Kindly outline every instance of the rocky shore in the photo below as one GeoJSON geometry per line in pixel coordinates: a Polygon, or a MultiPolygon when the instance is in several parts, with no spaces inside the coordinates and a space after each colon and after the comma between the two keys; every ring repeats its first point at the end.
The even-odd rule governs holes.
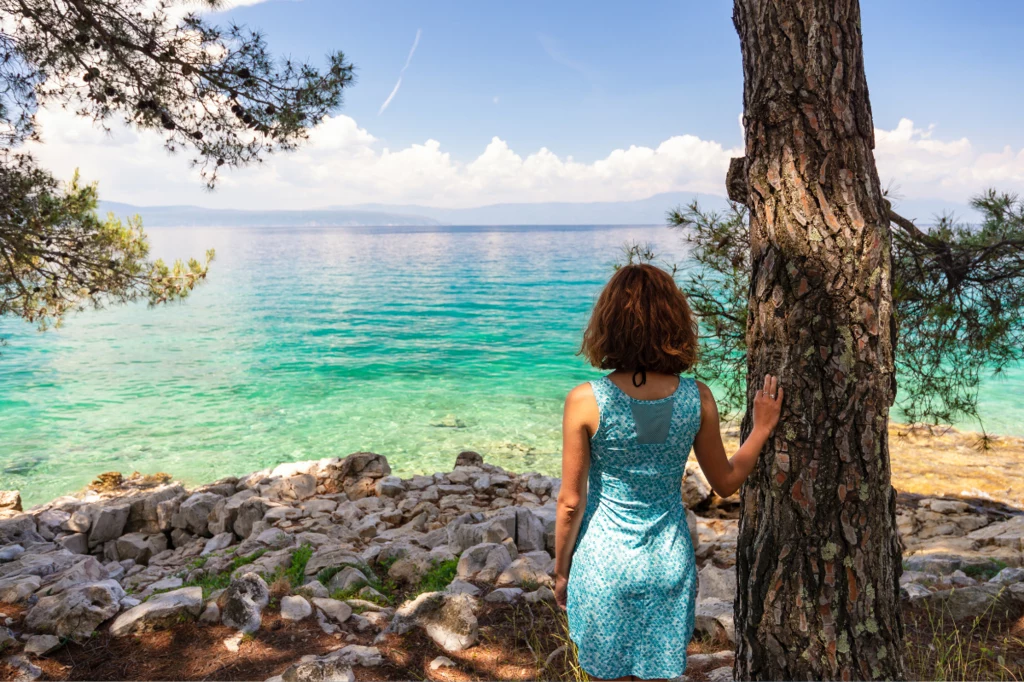
{"type": "MultiPolygon", "coordinates": [[[[497,667],[469,669],[494,638],[483,634],[500,626],[498,615],[524,606],[546,608],[552,623],[559,619],[553,600],[555,504],[561,481],[534,472],[514,473],[485,462],[477,452],[459,453],[452,472],[398,478],[382,455],[362,452],[343,457],[293,463],[189,489],[165,477],[105,475],[90,490],[23,511],[16,492],[0,493],[0,679],[116,679],[112,661],[87,655],[99,640],[108,651],[127,652],[168,631],[192,643],[177,658],[202,657],[219,668],[118,668],[123,678],[170,674],[230,679],[234,669],[277,681],[406,679],[409,670],[426,679],[491,679],[504,676],[497,667]],[[268,653],[261,667],[228,667],[228,661],[248,648],[268,653]]],[[[964,620],[998,609],[1019,616],[1024,610],[1024,512],[994,500],[899,494],[899,527],[904,547],[903,597],[908,604],[933,604],[964,620]]],[[[716,497],[692,460],[680,493],[686,505],[700,571],[697,633],[703,648],[690,656],[689,679],[731,680],[737,502],[716,497]]],[[[520,647],[540,672],[573,666],[572,646],[563,631],[561,646],[539,652],[518,629],[510,646],[520,647]]]]}

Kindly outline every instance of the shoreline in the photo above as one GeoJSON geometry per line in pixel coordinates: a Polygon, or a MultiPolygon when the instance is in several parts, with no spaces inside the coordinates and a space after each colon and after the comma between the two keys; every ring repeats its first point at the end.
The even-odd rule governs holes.
{"type": "MultiPolygon", "coordinates": [[[[393,474],[385,456],[367,452],[281,465],[188,488],[164,476],[101,477],[99,487],[0,518],[0,611],[8,617],[1,671],[38,671],[51,679],[263,679],[274,682],[314,679],[325,673],[361,680],[413,679],[450,666],[473,666],[478,657],[506,657],[520,667],[498,674],[491,668],[461,679],[534,679],[554,661],[569,670],[574,665],[553,600],[555,502],[561,481],[535,472],[513,473],[465,450],[450,471],[402,478],[393,474]],[[551,632],[542,657],[526,656],[518,644],[523,635],[506,625],[522,608],[543,616],[551,632]],[[107,651],[116,649],[124,660],[111,658],[107,651]],[[166,655],[170,650],[202,655],[166,655]]],[[[1024,609],[1024,511],[990,500],[903,493],[897,497],[897,522],[905,552],[901,596],[907,608],[944,605],[971,619],[997,604],[1024,609]]],[[[697,638],[690,646],[692,672],[723,670],[733,655],[737,498],[717,498],[692,460],[681,487],[698,572],[697,638]]]]}
{"type": "MultiPolygon", "coordinates": [[[[888,432],[893,485],[901,492],[932,496],[952,496],[988,499],[1024,510],[1024,437],[988,434],[988,450],[983,448],[984,434],[954,427],[890,422],[888,432]]],[[[117,474],[127,479],[135,475],[145,480],[169,482],[173,480],[188,488],[199,488],[209,482],[178,478],[174,472],[97,472],[93,475],[109,484],[117,474]]],[[[739,446],[739,422],[726,422],[721,429],[727,452],[734,452],[739,446]]],[[[78,497],[87,493],[93,484],[88,485],[27,507],[25,511],[41,510],[66,497],[78,497]]],[[[432,475],[437,472],[412,471],[399,468],[394,473],[401,476],[432,475]]],[[[4,516],[3,494],[20,491],[0,491],[0,519],[4,516]]],[[[221,478],[234,476],[245,477],[253,472],[225,473],[221,478]]],[[[263,469],[267,471],[296,462],[283,462],[263,469]]],[[[525,469],[522,473],[545,473],[536,469],[525,469]]],[[[691,450],[689,462],[696,461],[691,450]]]]}

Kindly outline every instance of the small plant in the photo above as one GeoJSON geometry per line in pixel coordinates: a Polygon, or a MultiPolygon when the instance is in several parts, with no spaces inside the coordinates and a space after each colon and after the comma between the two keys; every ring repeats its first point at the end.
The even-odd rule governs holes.
{"type": "Polygon", "coordinates": [[[419,594],[425,592],[439,591],[445,589],[450,582],[455,578],[457,570],[458,559],[449,559],[435,564],[421,579],[420,584],[416,593],[419,594]]]}
{"type": "Polygon", "coordinates": [[[533,592],[541,587],[541,583],[535,580],[530,579],[526,579],[521,582],[520,586],[524,592],[533,592]]]}
{"type": "Polygon", "coordinates": [[[1002,570],[1007,567],[1006,563],[997,559],[985,564],[979,564],[966,566],[962,570],[968,576],[977,580],[988,581],[1002,570]]]}
{"type": "Polygon", "coordinates": [[[289,581],[293,588],[301,585],[305,578],[305,569],[313,553],[313,549],[310,544],[304,543],[292,553],[291,562],[285,572],[285,576],[289,581]]]}
{"type": "Polygon", "coordinates": [[[247,556],[235,557],[226,572],[231,573],[243,566],[251,564],[264,555],[269,550],[266,548],[262,548],[247,556]]]}
{"type": "Polygon", "coordinates": [[[327,585],[334,576],[342,570],[343,566],[329,566],[331,567],[326,567],[318,572],[316,577],[319,582],[325,586],[327,585]]]}

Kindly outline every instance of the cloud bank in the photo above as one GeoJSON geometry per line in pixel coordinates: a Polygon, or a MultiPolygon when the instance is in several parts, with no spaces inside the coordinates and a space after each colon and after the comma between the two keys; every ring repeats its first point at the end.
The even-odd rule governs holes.
{"type": "MultiPolygon", "coordinates": [[[[34,148],[40,160],[60,177],[68,178],[77,166],[86,181],[98,180],[103,198],[143,205],[194,204],[212,207],[301,208],[368,203],[415,204],[452,208],[504,203],[629,201],[675,191],[724,195],[724,179],[730,157],[742,155],[742,149],[688,134],[670,137],[655,147],[637,146],[611,150],[601,158],[585,161],[557,155],[545,147],[523,154],[495,135],[475,159],[455,160],[435,138],[397,150],[383,146],[371,133],[345,114],[326,118],[311,133],[309,143],[293,153],[270,156],[260,167],[226,172],[216,192],[203,192],[197,174],[188,169],[187,154],[167,155],[159,134],[119,128],[107,137],[90,122],[61,111],[40,111],[39,122],[45,143],[34,148]]],[[[904,199],[966,202],[970,195],[987,187],[1024,193],[1024,150],[978,151],[968,139],[938,140],[934,127],[921,128],[904,118],[893,130],[876,129],[876,158],[883,183],[893,182],[904,199]]]]}

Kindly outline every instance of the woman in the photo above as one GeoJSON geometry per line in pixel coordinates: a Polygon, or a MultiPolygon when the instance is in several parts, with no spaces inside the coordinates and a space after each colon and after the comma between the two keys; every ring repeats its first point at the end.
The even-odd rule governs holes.
{"type": "Polygon", "coordinates": [[[566,399],[563,422],[563,463],[556,524],[556,601],[567,612],[570,636],[578,648],[580,666],[594,679],[666,679],[680,676],[686,668],[686,648],[693,634],[697,579],[695,560],[680,489],[691,445],[710,485],[723,498],[735,492],[753,469],[761,449],[778,421],[783,394],[775,376],[767,375],[754,400],[753,431],[731,459],[724,452],[715,400],[705,384],[678,375],[692,367],[697,357],[697,327],[685,297],[668,273],[650,264],[625,265],[613,275],[597,301],[580,350],[594,367],[614,370],[603,378],[576,386],[566,399]]]}

